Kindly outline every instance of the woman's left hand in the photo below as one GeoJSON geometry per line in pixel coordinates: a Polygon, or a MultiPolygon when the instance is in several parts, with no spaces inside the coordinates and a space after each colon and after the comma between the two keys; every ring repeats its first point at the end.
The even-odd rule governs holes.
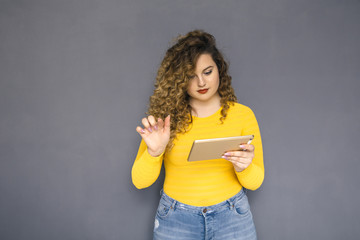
{"type": "Polygon", "coordinates": [[[241,144],[240,147],[243,150],[233,151],[229,151],[223,154],[222,158],[223,158],[229,161],[233,164],[235,171],[240,172],[241,172],[247,168],[251,163],[254,157],[254,149],[255,149],[254,145],[248,144],[241,144]]]}

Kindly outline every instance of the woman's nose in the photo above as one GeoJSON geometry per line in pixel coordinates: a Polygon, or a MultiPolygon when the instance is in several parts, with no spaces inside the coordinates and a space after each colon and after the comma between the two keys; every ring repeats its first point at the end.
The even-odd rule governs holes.
{"type": "Polygon", "coordinates": [[[205,86],[206,83],[205,82],[203,78],[201,77],[199,77],[198,80],[198,86],[201,87],[205,86]]]}

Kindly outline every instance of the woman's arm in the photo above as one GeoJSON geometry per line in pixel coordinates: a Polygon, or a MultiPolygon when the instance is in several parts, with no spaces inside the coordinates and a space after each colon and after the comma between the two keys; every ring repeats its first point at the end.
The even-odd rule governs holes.
{"type": "Polygon", "coordinates": [[[170,116],[166,117],[164,121],[160,118],[156,121],[154,117],[150,115],[149,117],[142,119],[143,129],[139,125],[136,129],[142,138],[142,140],[132,170],[132,180],[134,185],[139,189],[148,187],[154,183],[158,177],[160,173],[163,157],[164,152],[169,141],[170,135],[170,116]]]}
{"type": "Polygon", "coordinates": [[[140,189],[145,188],[151,186],[155,182],[158,177],[160,173],[163,159],[163,154],[157,157],[151,156],[148,151],[144,140],[142,140],[134,163],[132,169],[132,181],[136,188],[140,189]]]}
{"type": "Polygon", "coordinates": [[[236,151],[228,152],[223,157],[233,163],[236,175],[241,185],[246,188],[252,190],[258,189],[261,185],[264,179],[264,174],[263,151],[261,137],[259,127],[255,116],[253,112],[249,108],[249,116],[248,120],[243,128],[242,135],[254,135],[254,140],[253,138],[252,144],[245,144],[241,145],[242,151],[236,151]]]}

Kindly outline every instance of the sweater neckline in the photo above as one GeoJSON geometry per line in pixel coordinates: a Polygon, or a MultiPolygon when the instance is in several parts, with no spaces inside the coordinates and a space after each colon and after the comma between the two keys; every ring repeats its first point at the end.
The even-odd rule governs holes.
{"type": "Polygon", "coordinates": [[[216,112],[206,117],[202,117],[192,116],[193,120],[202,121],[204,121],[215,118],[216,117],[218,117],[222,109],[222,105],[216,112]]]}

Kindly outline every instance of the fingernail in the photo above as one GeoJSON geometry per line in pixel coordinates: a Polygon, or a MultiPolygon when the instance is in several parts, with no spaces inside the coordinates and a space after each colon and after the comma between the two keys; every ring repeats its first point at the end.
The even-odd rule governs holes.
{"type": "Polygon", "coordinates": [[[145,133],[145,132],[142,128],[140,132],[143,134],[145,133]]]}
{"type": "Polygon", "coordinates": [[[223,154],[226,156],[230,156],[232,154],[228,153],[223,154]]]}
{"type": "Polygon", "coordinates": [[[227,156],[222,156],[222,158],[227,160],[227,156]]]}
{"type": "Polygon", "coordinates": [[[155,130],[158,130],[158,126],[156,124],[154,127],[155,130]]]}
{"type": "Polygon", "coordinates": [[[245,149],[247,147],[244,145],[240,145],[240,148],[245,149]]]}
{"type": "Polygon", "coordinates": [[[149,132],[153,132],[152,128],[150,127],[148,128],[149,132]]]}

